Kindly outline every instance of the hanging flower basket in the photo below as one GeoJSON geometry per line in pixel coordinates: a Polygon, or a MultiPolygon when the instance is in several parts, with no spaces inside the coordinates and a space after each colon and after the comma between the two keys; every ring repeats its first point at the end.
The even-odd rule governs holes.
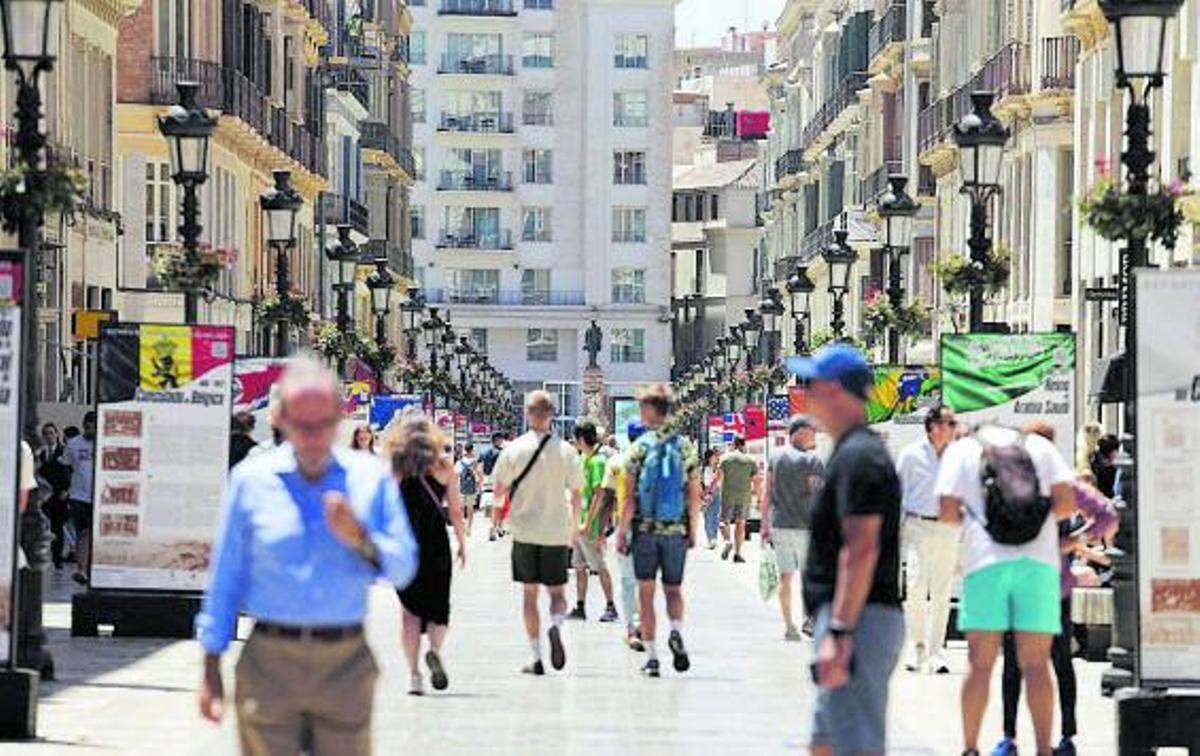
{"type": "Polygon", "coordinates": [[[866,351],[869,345],[859,337],[851,336],[845,336],[839,339],[835,339],[833,333],[827,330],[813,332],[809,340],[811,349],[814,351],[830,343],[836,342],[848,344],[857,348],[862,351],[866,351]]]}
{"type": "Polygon", "coordinates": [[[281,299],[276,296],[265,298],[259,306],[259,317],[263,322],[271,324],[286,323],[298,328],[304,328],[308,326],[312,316],[304,300],[291,295],[287,295],[281,299]]]}
{"type": "Polygon", "coordinates": [[[221,271],[227,268],[226,258],[218,251],[202,248],[195,261],[190,262],[181,244],[159,246],[155,251],[152,263],[154,276],[167,291],[199,292],[211,289],[221,271]]]}
{"type": "Polygon", "coordinates": [[[1143,196],[1126,193],[1117,180],[1104,174],[1078,202],[1086,224],[1101,237],[1111,241],[1124,241],[1136,236],[1161,243],[1168,249],[1174,249],[1183,220],[1182,201],[1191,193],[1186,191],[1183,183],[1177,179],[1164,186],[1160,184],[1143,196]]]}
{"type": "Polygon", "coordinates": [[[944,256],[942,260],[934,263],[931,267],[935,275],[941,280],[943,288],[949,295],[967,295],[978,287],[990,295],[998,294],[1007,285],[1010,274],[1010,252],[1002,246],[994,246],[981,261],[974,261],[967,257],[958,253],[950,253],[944,256]]]}
{"type": "Polygon", "coordinates": [[[929,332],[932,322],[930,308],[918,302],[910,302],[894,308],[886,296],[878,294],[864,304],[861,318],[864,341],[871,345],[879,344],[892,328],[903,337],[919,336],[929,332]]]}
{"type": "Polygon", "coordinates": [[[360,350],[355,355],[362,363],[368,366],[377,377],[382,377],[395,361],[396,355],[394,348],[390,345],[385,345],[381,348],[374,340],[366,339],[359,339],[360,350]]]}
{"type": "Polygon", "coordinates": [[[0,171],[0,213],[5,231],[16,232],[24,216],[31,208],[38,208],[42,212],[59,212],[65,215],[72,215],[79,206],[87,189],[87,179],[83,172],[51,152],[47,157],[45,170],[34,180],[27,165],[19,160],[10,168],[0,171]]]}

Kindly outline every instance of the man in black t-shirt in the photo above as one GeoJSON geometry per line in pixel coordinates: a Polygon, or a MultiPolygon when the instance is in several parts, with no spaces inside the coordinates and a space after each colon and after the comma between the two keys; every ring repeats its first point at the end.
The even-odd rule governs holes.
{"type": "Polygon", "coordinates": [[[814,641],[818,650],[812,671],[819,688],[814,711],[811,752],[817,756],[836,753],[884,753],[888,684],[903,645],[904,624],[899,591],[901,486],[884,443],[866,427],[865,402],[874,375],[862,355],[853,347],[841,343],[824,348],[811,358],[789,358],[788,368],[810,382],[809,399],[812,415],[837,444],[826,466],[825,483],[813,506],[810,544],[803,581],[806,610],[816,618],[814,641]]]}

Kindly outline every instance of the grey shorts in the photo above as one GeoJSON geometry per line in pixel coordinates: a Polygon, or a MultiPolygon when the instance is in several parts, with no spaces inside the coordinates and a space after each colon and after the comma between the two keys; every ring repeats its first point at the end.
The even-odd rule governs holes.
{"type": "Polygon", "coordinates": [[[689,536],[682,534],[664,534],[639,532],[634,534],[632,548],[635,575],[638,581],[657,579],[660,570],[662,583],[666,586],[678,586],[682,584],[687,552],[689,548],[689,536]]]}
{"type": "Polygon", "coordinates": [[[809,544],[809,531],[804,529],[786,529],[780,528],[770,530],[771,545],[774,549],[780,572],[785,573],[793,573],[802,571],[806,560],[809,544]]]}
{"type": "MultiPolygon", "coordinates": [[[[832,746],[835,753],[884,753],[886,749],[886,718],[889,680],[898,661],[903,643],[905,629],[903,613],[900,608],[868,604],[863,610],[854,633],[852,671],[850,682],[836,689],[819,688],[816,696],[810,741],[814,745],[832,746]]],[[[831,610],[829,603],[818,608],[814,632],[814,644],[819,647],[828,629],[831,610]]]]}
{"type": "Polygon", "coordinates": [[[598,572],[606,568],[605,557],[605,541],[597,541],[581,536],[576,542],[573,548],[572,561],[572,567],[577,569],[585,567],[592,571],[598,572]]]}
{"type": "Polygon", "coordinates": [[[749,500],[731,500],[727,497],[722,496],[720,515],[721,522],[728,524],[734,524],[745,521],[747,517],[750,505],[749,500]]]}

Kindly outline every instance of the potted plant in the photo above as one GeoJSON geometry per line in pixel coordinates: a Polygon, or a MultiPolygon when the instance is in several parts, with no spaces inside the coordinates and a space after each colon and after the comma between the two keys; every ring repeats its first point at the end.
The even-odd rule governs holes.
{"type": "Polygon", "coordinates": [[[263,299],[259,305],[259,316],[262,321],[269,324],[286,323],[298,328],[306,328],[311,320],[311,314],[304,300],[293,295],[289,294],[281,298],[274,295],[263,299]]]}
{"type": "Polygon", "coordinates": [[[83,172],[52,152],[47,155],[45,170],[33,174],[25,163],[19,160],[10,168],[0,171],[0,213],[5,231],[16,232],[24,216],[32,207],[44,212],[58,212],[71,216],[80,205],[87,188],[87,179],[83,172]]]}
{"type": "Polygon", "coordinates": [[[1000,245],[994,245],[990,251],[984,255],[982,260],[976,261],[956,252],[944,253],[941,260],[934,263],[931,268],[936,276],[941,280],[943,288],[948,294],[956,296],[967,295],[976,288],[980,288],[989,295],[997,294],[1007,285],[1010,274],[1010,254],[1007,248],[1000,245]]]}

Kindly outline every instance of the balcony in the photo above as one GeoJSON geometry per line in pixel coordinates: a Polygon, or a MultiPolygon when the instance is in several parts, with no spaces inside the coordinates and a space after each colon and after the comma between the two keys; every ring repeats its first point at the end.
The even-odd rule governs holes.
{"type": "Polygon", "coordinates": [[[332,5],[324,0],[303,0],[303,5],[310,17],[314,19],[328,32],[332,32],[336,28],[332,5]]]}
{"type": "Polygon", "coordinates": [[[857,92],[867,86],[867,76],[865,72],[856,72],[845,77],[811,120],[806,124],[802,133],[802,148],[806,151],[835,120],[844,110],[857,101],[857,92]]]}
{"type": "Polygon", "coordinates": [[[937,183],[934,173],[931,167],[926,165],[920,165],[918,169],[917,192],[916,196],[921,197],[932,197],[936,195],[937,183]]]}
{"type": "Polygon", "coordinates": [[[151,59],[153,70],[149,102],[162,105],[175,104],[178,98],[175,83],[181,80],[195,81],[201,86],[197,94],[197,104],[204,108],[220,110],[225,114],[239,118],[272,145],[290,157],[310,172],[319,175],[325,175],[325,154],[321,139],[304,125],[291,120],[287,112],[273,103],[258,86],[238,70],[207,61],[187,58],[157,57],[151,59]]]}
{"type": "Polygon", "coordinates": [[[360,246],[362,260],[387,259],[389,268],[392,272],[411,279],[414,274],[412,256],[399,245],[386,239],[373,239],[360,246]]]}
{"type": "Polygon", "coordinates": [[[496,53],[466,57],[445,53],[441,58],[438,73],[443,74],[491,75],[511,76],[515,73],[513,56],[496,53]]]}
{"type": "Polygon", "coordinates": [[[511,232],[506,230],[496,231],[486,231],[467,229],[453,231],[442,230],[435,246],[440,249],[457,249],[491,251],[507,251],[513,249],[511,232]]]}
{"type": "Polygon", "coordinates": [[[774,275],[773,280],[778,284],[785,284],[791,275],[795,272],[797,267],[805,264],[799,256],[786,256],[776,260],[774,264],[774,275]]]}
{"type": "Polygon", "coordinates": [[[366,110],[370,111],[370,102],[369,98],[370,84],[368,80],[361,72],[359,67],[346,64],[328,64],[326,70],[328,74],[327,84],[330,88],[350,94],[366,110]]]}
{"type": "Polygon", "coordinates": [[[970,96],[972,92],[983,90],[995,92],[998,101],[1009,95],[1024,94],[1029,91],[1027,63],[1024,46],[1015,41],[1007,44],[983,64],[969,80],[950,93],[936,101],[919,114],[918,125],[918,151],[924,154],[950,135],[951,130],[971,109],[970,96]]]}
{"type": "Polygon", "coordinates": [[[807,263],[820,255],[833,242],[833,232],[839,221],[839,216],[836,215],[815,228],[802,239],[798,258],[800,262],[807,263]]]}
{"type": "Polygon", "coordinates": [[[860,181],[860,204],[873,204],[877,199],[889,187],[888,176],[903,172],[903,162],[899,159],[889,159],[865,178],[860,181]]]}
{"type": "MultiPolygon", "coordinates": [[[[360,143],[363,149],[376,150],[387,154],[399,163],[401,162],[402,149],[398,138],[392,131],[388,124],[377,121],[362,121],[360,125],[360,143]]],[[[411,152],[408,157],[411,159],[411,152]]]]}
{"type": "Polygon", "coordinates": [[[1042,90],[1073,90],[1075,85],[1075,64],[1079,55],[1080,46],[1079,39],[1071,34],[1066,36],[1044,38],[1041,43],[1040,84],[1042,90]]]}
{"type": "Polygon", "coordinates": [[[802,152],[798,149],[790,149],[775,162],[775,179],[776,183],[782,182],[786,177],[798,174],[803,168],[802,152]]]}
{"type": "Polygon", "coordinates": [[[437,131],[448,132],[491,133],[510,134],[515,133],[513,114],[502,112],[459,114],[454,114],[443,112],[437,127],[437,131]]]}
{"type": "Polygon", "coordinates": [[[442,170],[440,174],[437,189],[441,191],[492,191],[509,192],[513,191],[512,172],[496,172],[492,173],[484,172],[442,170]]]}
{"type": "Polygon", "coordinates": [[[873,61],[884,52],[893,44],[903,44],[906,38],[906,3],[902,0],[894,1],[885,12],[870,27],[868,39],[868,60],[873,61]]]}
{"type": "Polygon", "coordinates": [[[349,225],[351,229],[364,236],[369,236],[369,212],[368,208],[356,200],[338,193],[323,192],[318,195],[318,212],[316,218],[317,223],[324,223],[328,225],[349,225]]]}
{"type": "Polygon", "coordinates": [[[448,288],[444,289],[430,289],[425,292],[426,302],[430,304],[472,304],[485,305],[546,307],[569,306],[582,306],[586,303],[584,291],[560,290],[501,290],[482,287],[469,289],[448,288]]]}
{"type": "Polygon", "coordinates": [[[517,16],[514,0],[440,0],[438,15],[475,16],[517,16]]]}

